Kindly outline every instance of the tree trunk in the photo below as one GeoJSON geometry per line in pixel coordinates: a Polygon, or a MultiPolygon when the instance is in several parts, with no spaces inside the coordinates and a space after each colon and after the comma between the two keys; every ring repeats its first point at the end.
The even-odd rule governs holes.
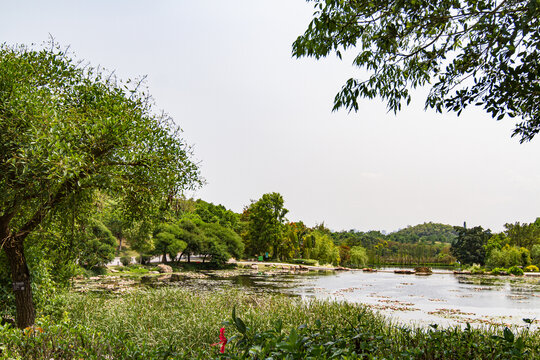
{"type": "Polygon", "coordinates": [[[4,250],[7,256],[10,266],[16,305],[16,319],[18,328],[23,329],[34,324],[35,318],[35,313],[30,281],[30,276],[24,252],[23,240],[9,238],[4,245],[4,250]]]}
{"type": "Polygon", "coordinates": [[[122,250],[123,241],[123,237],[119,237],[118,240],[119,244],[117,250],[117,254],[121,254],[120,253],[122,250]]]}

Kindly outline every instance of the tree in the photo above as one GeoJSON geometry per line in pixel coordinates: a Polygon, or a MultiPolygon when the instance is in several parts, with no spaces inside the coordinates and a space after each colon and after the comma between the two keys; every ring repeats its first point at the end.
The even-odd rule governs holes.
{"type": "Polygon", "coordinates": [[[179,253],[184,251],[188,245],[183,239],[183,230],[178,225],[165,223],[160,225],[154,232],[154,253],[162,256],[162,262],[166,262],[168,254],[172,262],[175,261],[179,253]]]}
{"type": "Polygon", "coordinates": [[[155,112],[150,97],[142,90],[140,82],[122,82],[98,69],[77,62],[53,43],[49,48],[38,50],[23,46],[0,46],[0,246],[7,256],[15,295],[17,325],[22,328],[34,324],[35,314],[30,283],[30,275],[25,256],[25,239],[45,224],[46,219],[64,214],[68,215],[91,203],[98,190],[116,199],[130,219],[148,216],[163,207],[166,200],[176,197],[182,190],[196,186],[200,182],[197,167],[190,159],[191,152],[180,137],[180,131],[166,114],[155,112]]]}
{"type": "Polygon", "coordinates": [[[368,256],[366,250],[366,249],[361,246],[355,246],[350,249],[350,261],[351,265],[358,267],[367,265],[368,260],[368,256]]]}
{"type": "Polygon", "coordinates": [[[310,258],[318,260],[322,264],[329,264],[338,265],[340,261],[339,251],[339,247],[336,246],[328,233],[319,230],[315,230],[312,234],[314,241],[314,246],[310,250],[310,258]]]}
{"type": "Polygon", "coordinates": [[[251,205],[246,209],[248,218],[248,229],[247,236],[249,242],[247,246],[251,255],[258,254],[262,254],[266,252],[272,252],[272,256],[277,256],[279,246],[284,236],[284,228],[285,216],[289,210],[284,208],[284,201],[282,196],[277,192],[265,194],[257,201],[253,201],[251,205]]]}
{"type": "Polygon", "coordinates": [[[117,243],[117,242],[111,231],[100,221],[95,219],[91,219],[89,225],[90,225],[88,229],[84,229],[83,233],[84,241],[80,244],[81,252],[78,259],[80,264],[86,267],[91,268],[103,266],[114,259],[117,243]]]}
{"type": "Polygon", "coordinates": [[[232,256],[239,260],[242,256],[244,251],[244,245],[240,236],[231,229],[222,225],[218,223],[201,223],[200,226],[201,227],[205,237],[208,239],[212,239],[216,244],[221,244],[225,250],[228,256],[225,260],[226,261],[232,256]]]}
{"type": "Polygon", "coordinates": [[[401,109],[402,102],[410,103],[410,89],[433,84],[425,104],[439,112],[443,109],[460,113],[468,105],[481,106],[498,121],[506,115],[523,119],[516,126],[512,136],[519,136],[521,142],[532,140],[540,129],[540,2],[533,0],[460,0],[349,1],[335,0],[308,0],[314,2],[315,14],[306,31],[293,43],[293,57],[309,56],[318,59],[334,52],[340,59],[344,51],[355,47],[359,50],[352,63],[357,67],[366,69],[370,75],[366,80],[349,79],[334,99],[334,110],[344,107],[350,111],[359,109],[358,97],[371,98],[379,97],[386,101],[388,109],[395,112],[401,109]]]}
{"type": "Polygon", "coordinates": [[[486,253],[485,246],[491,237],[491,233],[489,229],[485,230],[480,226],[472,228],[468,228],[456,226],[455,229],[457,233],[457,238],[451,247],[451,252],[462,264],[478,264],[483,265],[485,262],[486,253]]]}
{"type": "Polygon", "coordinates": [[[510,244],[519,247],[525,247],[529,249],[536,244],[540,244],[540,228],[538,221],[533,223],[527,224],[521,224],[517,222],[513,224],[508,223],[504,225],[506,229],[505,233],[508,237],[510,241],[510,244]]]}

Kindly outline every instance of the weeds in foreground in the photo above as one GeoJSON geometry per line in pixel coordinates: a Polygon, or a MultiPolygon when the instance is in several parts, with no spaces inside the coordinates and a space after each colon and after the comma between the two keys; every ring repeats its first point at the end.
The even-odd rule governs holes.
{"type": "Polygon", "coordinates": [[[278,295],[252,295],[237,291],[204,292],[196,293],[180,289],[157,289],[137,291],[119,296],[68,294],[61,302],[67,315],[41,318],[36,329],[22,331],[5,326],[0,327],[0,359],[168,359],[330,359],[534,359],[540,356],[538,332],[502,330],[483,330],[468,328],[439,329],[436,325],[429,329],[411,329],[392,326],[382,318],[360,305],[322,301],[305,301],[278,295]],[[220,327],[225,327],[221,335],[227,338],[226,345],[220,335],[220,327]],[[236,304],[231,318],[232,304],[236,304]]]}

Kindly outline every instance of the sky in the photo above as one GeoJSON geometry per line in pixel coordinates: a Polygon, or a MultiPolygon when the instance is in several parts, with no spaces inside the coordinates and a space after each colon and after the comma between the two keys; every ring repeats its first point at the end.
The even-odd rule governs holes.
{"type": "Polygon", "coordinates": [[[388,113],[383,102],[376,100],[361,100],[359,113],[331,112],[334,96],[349,77],[363,78],[367,75],[351,65],[352,51],[341,61],[332,56],[322,60],[296,59],[291,56],[292,42],[305,31],[313,12],[312,5],[302,0],[194,0],[40,1],[0,1],[0,41],[9,44],[42,44],[51,36],[63,46],[69,46],[75,57],[110,70],[123,79],[147,76],[147,84],[158,108],[167,111],[184,131],[183,138],[191,145],[207,185],[186,195],[219,204],[238,212],[265,193],[279,192],[284,198],[290,221],[304,221],[309,227],[323,222],[332,230],[383,230],[389,232],[408,226],[431,221],[454,225],[480,226],[501,232],[505,223],[532,222],[540,213],[540,137],[524,144],[510,137],[515,124],[513,119],[494,120],[480,109],[468,108],[458,117],[454,114],[439,114],[423,108],[427,88],[415,91],[410,105],[397,114],[388,113]]]}

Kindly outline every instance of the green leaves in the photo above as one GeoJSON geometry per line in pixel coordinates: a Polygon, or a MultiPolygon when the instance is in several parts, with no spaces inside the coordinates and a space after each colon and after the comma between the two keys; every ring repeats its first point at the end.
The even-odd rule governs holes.
{"type": "Polygon", "coordinates": [[[379,0],[358,2],[331,0],[314,0],[314,17],[304,34],[293,43],[292,54],[296,57],[310,56],[318,59],[334,53],[340,58],[346,50],[355,47],[359,53],[352,64],[369,71],[369,77],[362,79],[350,79],[335,97],[333,111],[342,108],[359,111],[358,99],[379,97],[386,101],[389,111],[400,111],[402,102],[410,103],[409,89],[433,84],[425,105],[440,112],[444,109],[460,113],[467,105],[478,104],[499,121],[507,116],[521,118],[512,136],[519,136],[521,142],[531,140],[540,129],[540,53],[540,5],[535,1],[521,0],[517,1],[435,0],[412,0],[393,2],[379,0]]]}
{"type": "Polygon", "coordinates": [[[78,192],[101,190],[118,197],[120,206],[132,217],[146,216],[158,209],[164,198],[180,194],[183,190],[195,187],[200,181],[197,166],[190,160],[191,152],[179,136],[180,131],[168,116],[153,109],[151,99],[140,90],[137,84],[122,82],[92,67],[82,68],[57,47],[45,50],[36,50],[22,46],[13,48],[3,44],[0,48],[0,210],[17,212],[17,225],[12,223],[14,232],[37,223],[27,224],[34,216],[42,217],[78,192]]]}

